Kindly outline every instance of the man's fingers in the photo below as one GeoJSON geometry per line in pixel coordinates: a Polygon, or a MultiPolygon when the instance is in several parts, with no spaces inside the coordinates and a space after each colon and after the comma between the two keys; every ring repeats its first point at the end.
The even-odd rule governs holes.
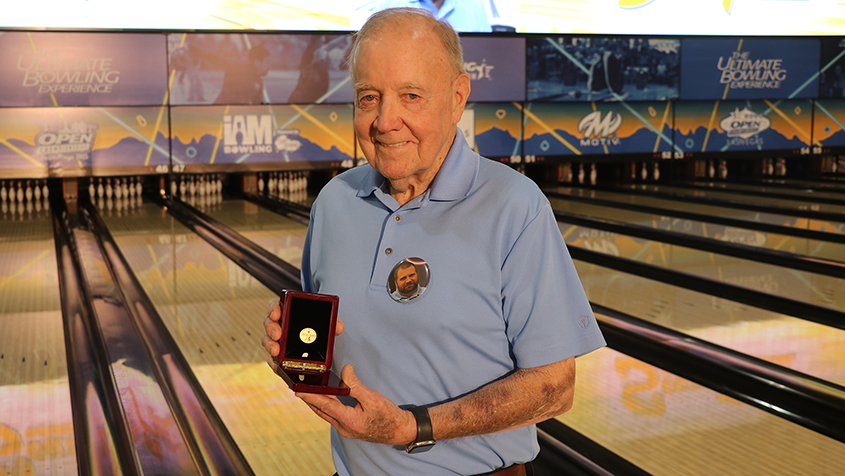
{"type": "Polygon", "coordinates": [[[343,367],[341,374],[341,380],[349,387],[351,392],[362,388],[367,389],[360,381],[355,374],[352,364],[348,364],[343,367]]]}
{"type": "Polygon", "coordinates": [[[273,357],[278,356],[280,349],[278,343],[267,335],[262,336],[262,345],[269,354],[273,357]]]}
{"type": "Polygon", "coordinates": [[[267,318],[275,322],[279,320],[281,316],[281,309],[280,304],[278,299],[272,299],[269,304],[267,318]]]}
{"type": "Polygon", "coordinates": [[[343,321],[341,319],[337,319],[335,332],[336,336],[338,336],[342,334],[345,328],[343,321]]]}
{"type": "Polygon", "coordinates": [[[269,317],[264,320],[265,331],[268,336],[274,340],[279,340],[281,336],[281,327],[276,321],[272,321],[269,317]]]}

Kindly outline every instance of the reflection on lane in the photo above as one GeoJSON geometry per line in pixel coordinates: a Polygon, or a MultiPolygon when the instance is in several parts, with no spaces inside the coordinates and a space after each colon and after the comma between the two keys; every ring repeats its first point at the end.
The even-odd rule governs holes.
{"type": "Polygon", "coordinates": [[[845,193],[833,191],[829,192],[819,191],[820,187],[810,182],[806,182],[806,187],[816,189],[811,191],[794,188],[781,187],[777,186],[769,186],[762,184],[755,184],[728,182],[705,182],[701,181],[693,183],[698,187],[697,190],[701,190],[702,187],[707,187],[714,190],[733,191],[748,191],[758,193],[767,193],[793,196],[799,200],[804,200],[813,201],[814,198],[820,198],[840,201],[845,203],[845,193]]]}
{"type": "Polygon", "coordinates": [[[36,211],[6,216],[6,201],[3,201],[4,214],[0,221],[0,329],[0,474],[77,474],[77,467],[70,396],[54,240],[50,212],[42,209],[40,200],[36,211]]]}
{"type": "Polygon", "coordinates": [[[104,213],[104,218],[117,243],[239,447],[256,474],[289,474],[323,476],[334,473],[329,444],[329,426],[310,411],[266,365],[266,354],[261,347],[262,317],[266,314],[268,303],[275,295],[211,246],[155,205],[145,204],[131,213],[120,215],[104,213]]]}
{"type": "Polygon", "coordinates": [[[702,277],[812,304],[836,310],[845,309],[845,285],[841,279],[793,269],[677,246],[559,222],[559,227],[568,246],[574,246],[680,271],[702,277]]]}
{"type": "Polygon", "coordinates": [[[608,348],[604,348],[578,359],[578,388],[573,409],[557,419],[655,476],[768,475],[802,475],[837,474],[845,463],[845,445],[826,437],[608,348]]]}
{"type": "Polygon", "coordinates": [[[549,197],[550,202],[554,210],[562,212],[585,215],[665,230],[683,233],[706,238],[758,247],[816,258],[845,262],[845,244],[803,238],[786,235],[732,227],[723,225],[657,215],[588,203],[578,202],[549,197]]]}
{"type": "Polygon", "coordinates": [[[223,201],[217,206],[208,208],[205,213],[241,234],[245,237],[266,249],[283,260],[298,268],[300,267],[307,226],[273,212],[267,210],[253,203],[239,199],[228,199],[223,201]]]}
{"type": "Polygon", "coordinates": [[[590,301],[700,339],[841,385],[845,385],[845,331],[678,287],[623,273],[612,269],[575,260],[577,271],[590,301]]]}
{"type": "Polygon", "coordinates": [[[829,213],[845,213],[845,204],[841,205],[813,202],[811,196],[804,195],[803,200],[759,196],[733,193],[729,191],[694,189],[660,184],[632,184],[625,186],[619,186],[620,190],[646,190],[652,192],[668,193],[697,198],[711,198],[736,202],[777,207],[787,210],[794,211],[808,210],[829,213]]]}
{"type": "Polygon", "coordinates": [[[845,223],[806,218],[745,210],[736,207],[718,206],[633,194],[610,192],[583,188],[555,187],[546,189],[548,191],[581,197],[608,200],[616,202],[656,207],[675,211],[710,215],[752,222],[839,234],[845,234],[845,223]]]}

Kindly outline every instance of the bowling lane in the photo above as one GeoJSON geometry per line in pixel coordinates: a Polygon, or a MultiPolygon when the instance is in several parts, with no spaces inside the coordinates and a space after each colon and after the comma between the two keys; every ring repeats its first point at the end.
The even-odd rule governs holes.
{"type": "Polygon", "coordinates": [[[688,184],[694,186],[693,190],[711,189],[713,190],[731,192],[737,191],[763,194],[767,193],[793,196],[798,200],[802,200],[813,201],[814,198],[821,198],[827,200],[834,200],[839,201],[845,204],[845,194],[842,190],[838,191],[826,191],[807,182],[804,189],[783,187],[784,186],[772,186],[759,183],[754,184],[748,183],[724,182],[705,182],[701,181],[688,184]]]}
{"type": "Polygon", "coordinates": [[[550,202],[554,210],[563,212],[583,215],[676,232],[723,241],[737,243],[821,259],[845,262],[845,244],[803,238],[781,234],[763,232],[711,223],[690,220],[621,209],[597,204],[572,201],[549,197],[550,202]]]}
{"type": "Polygon", "coordinates": [[[832,439],[730,398],[609,348],[604,348],[577,359],[578,384],[573,409],[557,419],[655,476],[765,475],[770,476],[790,476],[839,474],[845,462],[845,445],[832,439]]]}
{"type": "MultiPolygon", "coordinates": [[[[845,331],[789,316],[636,276],[575,259],[577,271],[590,301],[700,339],[841,385],[845,385],[845,331]]],[[[762,282],[768,277],[759,276],[762,282]]]]}
{"type": "Polygon", "coordinates": [[[242,199],[225,199],[219,203],[204,210],[205,213],[241,234],[248,239],[260,245],[283,260],[298,268],[300,267],[307,226],[242,199]]]}
{"type": "Polygon", "coordinates": [[[767,213],[745,210],[737,207],[719,206],[634,194],[623,193],[624,191],[614,192],[574,187],[553,187],[544,189],[550,192],[595,199],[607,200],[621,203],[641,205],[655,207],[673,211],[704,214],[752,222],[811,230],[837,234],[845,234],[845,222],[835,222],[774,213],[767,213]]]}
{"type": "Polygon", "coordinates": [[[77,475],[77,467],[72,414],[55,249],[50,211],[42,208],[42,200],[24,201],[21,205],[3,200],[0,222],[0,474],[42,474],[77,475]]]}
{"type": "Polygon", "coordinates": [[[706,190],[698,188],[693,189],[676,186],[660,184],[631,184],[619,186],[620,190],[645,190],[651,192],[669,193],[675,195],[696,198],[710,198],[747,204],[762,205],[781,208],[786,211],[797,211],[808,210],[829,213],[845,213],[845,204],[835,204],[814,202],[811,197],[806,195],[801,199],[792,199],[732,193],[728,190],[706,190]]]}
{"type": "MultiPolygon", "coordinates": [[[[154,204],[147,203],[122,213],[103,211],[104,218],[117,243],[190,365],[256,475],[287,474],[325,476],[334,473],[329,444],[329,425],[312,413],[266,365],[266,355],[261,346],[262,324],[269,302],[275,295],[218,251],[154,204]]],[[[285,240],[285,230],[274,230],[280,240],[285,240]]],[[[206,210],[218,206],[207,202],[206,210]]]]}
{"type": "Polygon", "coordinates": [[[845,283],[841,279],[734,257],[716,254],[679,246],[611,233],[591,228],[559,222],[559,227],[568,246],[576,246],[686,273],[758,291],[836,310],[845,309],[845,283]]]}

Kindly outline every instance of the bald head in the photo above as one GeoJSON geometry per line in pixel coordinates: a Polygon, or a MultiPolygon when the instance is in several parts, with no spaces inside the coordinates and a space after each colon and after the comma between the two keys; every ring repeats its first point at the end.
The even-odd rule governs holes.
{"type": "Polygon", "coordinates": [[[449,63],[455,74],[465,73],[462,50],[458,36],[452,27],[446,22],[438,19],[425,9],[407,8],[393,8],[380,11],[372,15],[355,35],[349,58],[349,68],[353,85],[359,82],[360,76],[358,69],[361,45],[370,39],[378,37],[382,33],[388,33],[396,31],[401,31],[411,38],[422,36],[433,35],[439,39],[449,63]]]}

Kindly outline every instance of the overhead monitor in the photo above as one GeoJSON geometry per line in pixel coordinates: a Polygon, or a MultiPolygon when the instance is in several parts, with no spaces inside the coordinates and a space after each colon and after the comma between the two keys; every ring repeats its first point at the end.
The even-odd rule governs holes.
{"type": "MultiPolygon", "coordinates": [[[[845,35],[845,3],[838,0],[495,0],[443,0],[439,13],[453,23],[459,31],[578,34],[717,35],[845,35]]],[[[175,29],[275,30],[323,30],[342,31],[357,30],[372,12],[386,7],[432,5],[432,0],[325,0],[307,3],[296,0],[278,0],[271,2],[256,2],[245,0],[30,0],[6,9],[0,19],[0,27],[28,28],[175,29]]]]}

